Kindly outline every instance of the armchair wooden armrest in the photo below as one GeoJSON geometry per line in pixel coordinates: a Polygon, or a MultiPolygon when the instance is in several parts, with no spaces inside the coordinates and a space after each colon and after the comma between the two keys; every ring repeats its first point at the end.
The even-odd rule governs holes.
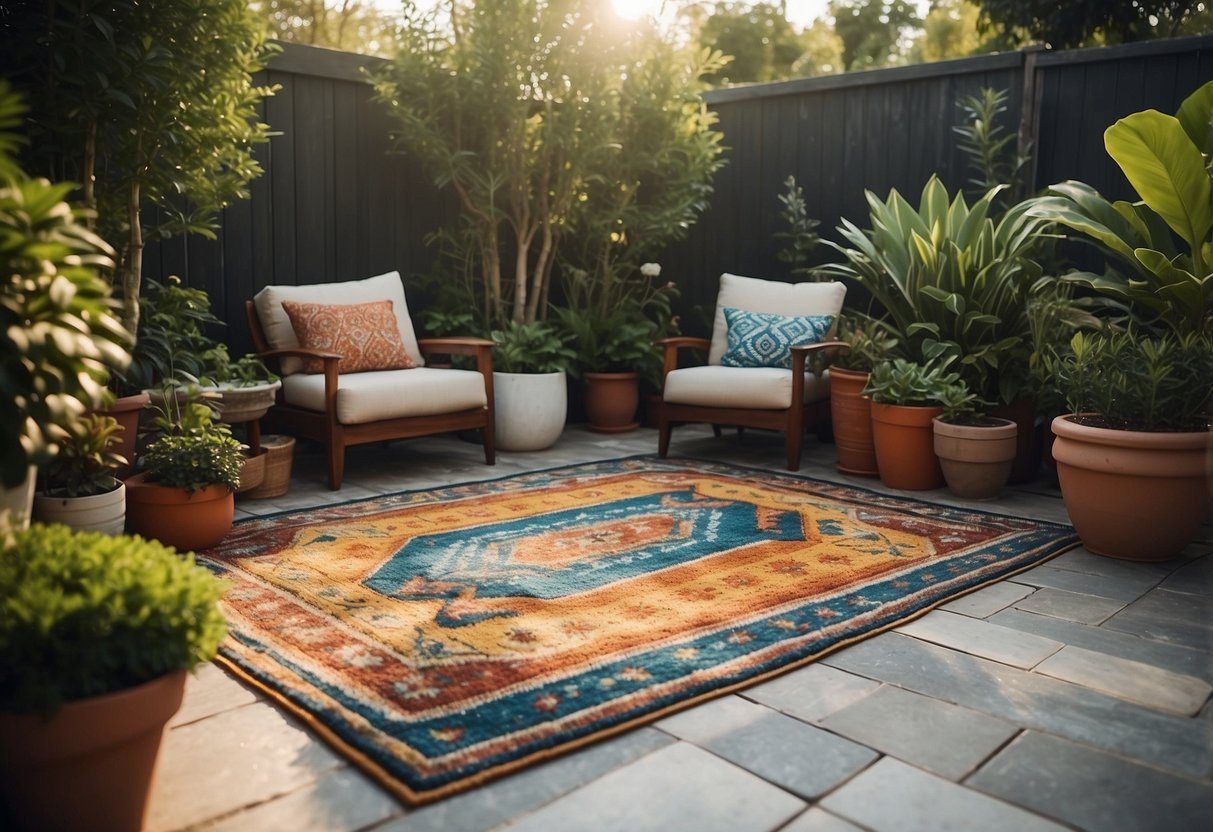
{"type": "Polygon", "coordinates": [[[677,357],[679,349],[694,349],[707,353],[710,348],[710,340],[705,338],[690,336],[675,336],[657,340],[656,344],[663,349],[663,365],[662,376],[663,380],[668,373],[677,368],[677,357]]]}

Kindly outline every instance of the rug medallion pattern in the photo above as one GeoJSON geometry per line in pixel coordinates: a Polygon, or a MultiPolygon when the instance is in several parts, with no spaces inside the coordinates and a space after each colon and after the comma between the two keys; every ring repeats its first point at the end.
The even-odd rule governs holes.
{"type": "Polygon", "coordinates": [[[1070,528],[938,505],[782,474],[710,463],[644,457],[595,463],[478,483],[407,493],[241,522],[221,547],[203,553],[199,560],[232,582],[223,606],[232,630],[221,651],[224,661],[306,717],[323,735],[410,803],[432,799],[813,658],[860,635],[879,631],[935,604],[1066,550],[1077,542],[1070,528]]]}

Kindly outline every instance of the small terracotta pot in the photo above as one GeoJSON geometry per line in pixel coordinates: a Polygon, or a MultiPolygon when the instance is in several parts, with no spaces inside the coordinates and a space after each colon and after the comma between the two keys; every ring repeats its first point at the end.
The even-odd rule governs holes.
{"type": "Polygon", "coordinates": [[[880,479],[885,486],[905,490],[928,490],[943,487],[945,482],[942,470],[934,449],[933,419],[943,412],[941,407],[911,406],[881,403],[873,401],[871,407],[873,438],[880,479]]]}
{"type": "Polygon", "coordinates": [[[934,421],[934,448],[940,462],[948,488],[958,497],[975,500],[987,500],[997,498],[1010,475],[1017,456],[1019,429],[1015,422],[1005,419],[994,419],[991,425],[963,425],[946,422],[937,417],[934,421]]]}
{"type": "Polygon", "coordinates": [[[639,426],[636,416],[639,403],[639,374],[635,372],[615,373],[600,373],[586,372],[585,378],[584,404],[590,430],[609,433],[631,431],[639,426]]]}
{"type": "Polygon", "coordinates": [[[1206,459],[1213,432],[1163,433],[1107,429],[1079,424],[1068,414],[1053,419],[1052,430],[1056,437],[1053,448],[1063,500],[1075,529],[1087,550],[1110,557],[1141,561],[1156,561],[1174,558],[1196,535],[1210,509],[1210,477],[1206,459]]]}
{"type": "Polygon", "coordinates": [[[147,481],[144,472],[127,478],[127,531],[148,538],[155,539],[182,552],[207,548],[219,544],[232,526],[234,515],[234,493],[225,485],[211,485],[190,493],[184,489],[168,487],[147,481]]]}
{"type": "Polygon", "coordinates": [[[117,421],[121,429],[116,435],[119,439],[119,445],[115,450],[127,460],[127,468],[122,472],[124,475],[133,469],[136,461],[138,432],[142,411],[150,400],[150,395],[145,392],[117,399],[111,408],[96,411],[100,414],[111,416],[117,421]]]}
{"type": "Polygon", "coordinates": [[[838,458],[837,469],[841,473],[859,476],[878,476],[878,467],[872,435],[871,400],[861,394],[868,381],[870,373],[840,368],[829,368],[828,373],[830,388],[830,399],[832,430],[838,458]]]}
{"type": "Polygon", "coordinates": [[[50,719],[37,714],[0,714],[0,786],[5,804],[19,828],[45,830],[137,830],[143,827],[164,728],[181,705],[187,672],[178,671],[122,691],[66,703],[50,719]]]}

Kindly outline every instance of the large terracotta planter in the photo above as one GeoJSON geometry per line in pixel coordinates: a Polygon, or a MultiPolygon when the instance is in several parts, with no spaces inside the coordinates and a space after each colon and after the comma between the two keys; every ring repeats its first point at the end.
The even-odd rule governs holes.
{"type": "Polygon", "coordinates": [[[635,372],[615,373],[600,373],[586,372],[584,402],[590,430],[610,433],[631,431],[639,426],[636,416],[639,403],[639,374],[635,372]]]}
{"type": "Polygon", "coordinates": [[[542,450],[550,447],[560,438],[566,421],[568,400],[567,379],[565,372],[543,373],[511,373],[493,372],[496,447],[500,450],[520,452],[542,450]]]}
{"type": "Polygon", "coordinates": [[[1017,457],[1017,450],[1020,436],[1018,424],[1006,419],[992,419],[993,424],[980,426],[955,424],[943,421],[938,417],[933,420],[934,430],[934,445],[948,488],[958,497],[975,500],[987,500],[997,498],[1008,480],[1017,457]]]}
{"type": "Polygon", "coordinates": [[[861,394],[868,381],[870,373],[840,368],[829,368],[828,373],[830,385],[830,398],[832,429],[838,458],[837,469],[841,473],[860,476],[877,476],[878,470],[875,448],[872,437],[871,401],[861,394]]]}
{"type": "Polygon", "coordinates": [[[910,406],[872,402],[871,407],[873,438],[880,480],[888,487],[906,490],[928,490],[942,487],[945,483],[941,467],[934,449],[933,418],[943,413],[941,407],[910,406]]]}
{"type": "Polygon", "coordinates": [[[138,432],[142,411],[150,400],[150,395],[146,392],[117,399],[111,407],[97,411],[101,415],[112,416],[118,423],[121,429],[116,435],[119,439],[119,444],[115,450],[127,460],[127,467],[122,474],[132,471],[136,461],[138,432]]]}
{"type": "Polygon", "coordinates": [[[62,497],[39,494],[34,497],[33,517],[41,523],[61,523],[82,531],[97,531],[112,535],[121,534],[124,529],[126,509],[126,488],[124,483],[119,482],[118,487],[111,491],[95,495],[76,497],[62,497]]]}
{"type": "Polygon", "coordinates": [[[159,750],[166,725],[181,705],[186,677],[185,671],[178,671],[124,691],[66,703],[49,719],[33,714],[0,714],[0,791],[18,829],[57,830],[137,830],[143,827],[159,750]]]}
{"type": "Polygon", "coordinates": [[[207,548],[219,544],[231,528],[234,516],[234,493],[224,484],[211,485],[191,493],[184,489],[168,487],[149,482],[142,472],[127,479],[127,532],[158,540],[183,552],[207,548]]]}
{"type": "Polygon", "coordinates": [[[1106,429],[1078,424],[1069,414],[1055,418],[1051,426],[1056,438],[1052,448],[1063,499],[1071,520],[1085,547],[1093,552],[1120,559],[1144,561],[1166,560],[1176,556],[1195,536],[1210,508],[1210,472],[1206,459],[1213,432],[1159,433],[1106,429]]]}

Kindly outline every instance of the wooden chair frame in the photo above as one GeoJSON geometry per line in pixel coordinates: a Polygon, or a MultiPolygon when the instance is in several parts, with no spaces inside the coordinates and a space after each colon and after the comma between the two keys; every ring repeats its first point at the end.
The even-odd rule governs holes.
{"type": "MultiPolygon", "coordinates": [[[[792,471],[799,471],[803,434],[808,427],[830,423],[829,399],[804,404],[804,377],[809,355],[829,349],[848,346],[844,342],[832,340],[792,347],[792,380],[791,407],[775,409],[700,406],[662,401],[658,418],[659,436],[658,456],[667,457],[672,428],[677,424],[711,422],[715,435],[720,436],[720,425],[784,431],[787,468],[792,471]]],[[[709,353],[710,341],[706,338],[679,336],[657,341],[664,351],[662,378],[678,367],[679,350],[688,349],[709,353]]]]}
{"type": "Polygon", "coordinates": [[[325,383],[325,410],[317,411],[286,403],[280,387],[277,402],[266,415],[265,420],[275,431],[320,442],[326,446],[328,461],[328,484],[333,491],[339,490],[343,479],[346,448],[354,445],[424,436],[477,428],[482,434],[486,465],[495,465],[495,426],[492,357],[493,341],[479,338],[418,338],[418,345],[423,355],[467,355],[476,357],[477,370],[483,375],[487,400],[487,406],[448,413],[389,419],[357,424],[343,424],[337,420],[336,402],[339,385],[339,355],[301,348],[276,350],[270,349],[253,301],[246,301],[245,308],[255,350],[260,357],[275,366],[280,366],[280,359],[288,357],[313,358],[322,360],[325,383]]]}

